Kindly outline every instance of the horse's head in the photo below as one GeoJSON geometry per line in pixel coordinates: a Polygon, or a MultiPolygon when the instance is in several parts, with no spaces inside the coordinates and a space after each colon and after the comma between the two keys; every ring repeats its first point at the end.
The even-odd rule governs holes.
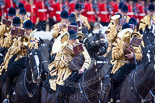
{"type": "Polygon", "coordinates": [[[35,83],[39,83],[41,80],[42,65],[41,60],[42,62],[41,57],[41,55],[39,51],[40,50],[33,49],[35,50],[29,50],[28,59],[28,65],[32,74],[32,81],[35,83]]]}
{"type": "Polygon", "coordinates": [[[98,46],[99,48],[99,52],[98,50],[99,55],[102,55],[106,53],[106,51],[108,43],[106,37],[107,36],[103,34],[101,30],[99,30],[98,33],[95,33],[94,38],[94,44],[98,46]]]}

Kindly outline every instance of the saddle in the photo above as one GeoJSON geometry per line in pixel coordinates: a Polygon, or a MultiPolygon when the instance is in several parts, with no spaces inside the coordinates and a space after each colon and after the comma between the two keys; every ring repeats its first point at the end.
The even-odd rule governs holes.
{"type": "Polygon", "coordinates": [[[82,75],[83,74],[78,74],[78,72],[73,72],[65,81],[65,82],[64,86],[59,86],[59,91],[60,91],[65,94],[74,94],[75,90],[75,85],[81,77],[82,75]]]}

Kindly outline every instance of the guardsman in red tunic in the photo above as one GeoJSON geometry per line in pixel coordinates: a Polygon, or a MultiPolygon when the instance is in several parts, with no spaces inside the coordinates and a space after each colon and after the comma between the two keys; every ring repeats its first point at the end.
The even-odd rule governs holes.
{"type": "Polygon", "coordinates": [[[112,14],[113,16],[114,14],[114,5],[116,4],[115,0],[114,0],[110,2],[110,7],[111,5],[112,11],[111,10],[112,14]]]}
{"type": "Polygon", "coordinates": [[[20,3],[24,4],[25,7],[28,3],[28,1],[26,0],[19,0],[20,3]]]}
{"type": "Polygon", "coordinates": [[[120,0],[115,0],[117,1],[113,4],[112,8],[113,6],[113,14],[117,13],[119,8],[120,0]]]}
{"type": "Polygon", "coordinates": [[[76,4],[78,0],[74,0],[70,2],[68,7],[69,11],[69,16],[73,11],[74,13],[75,8],[75,4],[76,4]]]}
{"type": "MultiPolygon", "coordinates": [[[[25,7],[27,14],[27,15],[30,19],[31,13],[31,7],[30,3],[28,3],[23,7],[25,7]]],[[[30,1],[31,2],[34,0],[30,1]]]]}
{"type": "Polygon", "coordinates": [[[88,18],[88,21],[92,26],[96,20],[95,17],[95,12],[93,8],[93,4],[92,0],[89,0],[89,2],[85,3],[84,8],[84,10],[86,14],[85,16],[88,18]]]}
{"type": "Polygon", "coordinates": [[[54,10],[55,14],[54,19],[56,22],[56,23],[61,21],[61,17],[60,16],[61,12],[63,9],[63,1],[62,0],[58,0],[58,2],[56,2],[54,6],[54,10]]]}
{"type": "Polygon", "coordinates": [[[147,1],[143,0],[140,0],[138,4],[138,17],[139,21],[146,15],[145,8],[145,2],[147,1]]]}
{"type": "Polygon", "coordinates": [[[35,26],[37,18],[37,9],[36,5],[33,0],[30,0],[29,4],[25,6],[25,8],[27,12],[28,17],[30,17],[31,22],[32,20],[33,28],[32,28],[34,31],[35,27],[35,26]]]}
{"type": "Polygon", "coordinates": [[[56,22],[60,22],[61,21],[61,17],[60,16],[61,12],[63,9],[63,5],[62,0],[58,0],[58,2],[56,2],[55,6],[54,4],[55,11],[54,9],[55,14],[55,18],[54,16],[56,22]]]}
{"type": "Polygon", "coordinates": [[[45,31],[46,27],[47,13],[47,8],[45,6],[45,1],[44,0],[40,0],[36,2],[37,10],[37,16],[39,19],[39,24],[38,22],[37,27],[38,31],[42,30],[45,31]]]}
{"type": "Polygon", "coordinates": [[[107,0],[103,0],[103,2],[100,2],[98,6],[99,12],[98,16],[100,17],[100,21],[103,26],[108,26],[108,24],[110,21],[110,16],[109,12],[107,8],[107,0]]]}
{"type": "Polygon", "coordinates": [[[128,15],[130,17],[134,17],[134,13],[133,8],[134,4],[133,6],[133,0],[127,0],[128,2],[128,4],[127,5],[129,10],[128,15]]]}
{"type": "Polygon", "coordinates": [[[4,12],[3,13],[4,5],[4,1],[0,1],[0,20],[1,22],[2,15],[4,12]]]}
{"type": "Polygon", "coordinates": [[[55,16],[54,8],[55,9],[54,7],[55,3],[55,1],[51,0],[47,0],[45,4],[46,5],[48,9],[49,19],[49,30],[51,30],[51,28],[55,23],[55,21],[53,17],[55,16]]]}

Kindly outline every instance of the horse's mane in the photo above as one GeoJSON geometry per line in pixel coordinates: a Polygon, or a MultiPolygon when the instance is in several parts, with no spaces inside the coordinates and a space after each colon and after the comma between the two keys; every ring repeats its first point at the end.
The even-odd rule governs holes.
{"type": "MultiPolygon", "coordinates": [[[[8,75],[11,77],[13,77],[19,74],[17,74],[18,72],[16,71],[19,71],[23,69],[26,69],[27,67],[27,59],[26,58],[28,57],[24,57],[16,61],[13,62],[15,63],[10,63],[12,64],[8,66],[8,70],[11,70],[11,72],[8,72],[8,75]],[[23,65],[24,64],[26,65],[23,65]]],[[[15,56],[11,57],[14,58],[14,57],[15,56]]]]}
{"type": "Polygon", "coordinates": [[[143,74],[145,74],[147,69],[146,68],[148,65],[155,62],[155,59],[154,61],[146,62],[141,64],[136,67],[138,68],[135,68],[132,72],[131,70],[130,75],[133,71],[137,72],[141,72],[142,70],[143,74]]]}
{"type": "Polygon", "coordinates": [[[150,51],[155,51],[155,42],[154,42],[150,44],[144,48],[146,50],[144,51],[152,50],[150,51]]]}

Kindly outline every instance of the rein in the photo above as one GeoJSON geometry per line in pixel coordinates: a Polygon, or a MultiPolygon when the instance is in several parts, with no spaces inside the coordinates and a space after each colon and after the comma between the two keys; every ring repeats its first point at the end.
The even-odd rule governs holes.
{"type": "MultiPolygon", "coordinates": [[[[140,79],[140,78],[138,74],[137,75],[137,71],[138,69],[134,70],[133,71],[130,75],[130,84],[131,91],[133,91],[135,95],[137,95],[140,99],[142,103],[146,102],[147,101],[152,100],[150,99],[146,99],[148,98],[148,94],[146,97],[142,97],[140,93],[139,95],[136,84],[136,77],[139,81],[140,79]],[[132,83],[131,81],[132,79],[133,81],[132,83]]],[[[150,89],[144,84],[142,84],[146,89],[150,91],[150,89]]],[[[143,65],[146,66],[146,65],[147,64],[143,65]]]]}
{"type": "MultiPolygon", "coordinates": [[[[26,73],[27,75],[27,70],[28,68],[24,70],[24,76],[23,81],[22,85],[23,83],[23,87],[25,94],[27,94],[30,98],[34,97],[35,93],[36,95],[37,86],[40,86],[38,84],[40,83],[34,83],[33,80],[28,80],[27,77],[26,73]],[[33,84],[34,88],[33,86],[32,91],[29,91],[26,85],[27,82],[29,86],[30,84],[32,86],[33,84]]],[[[37,68],[35,69],[39,68],[40,68],[40,67],[36,65],[37,66],[32,67],[30,64],[30,69],[32,73],[32,69],[34,69],[37,68]]],[[[39,72],[38,71],[39,78],[41,76],[39,72]]],[[[32,55],[37,55],[36,53],[34,54],[32,52],[32,55]]],[[[29,59],[28,62],[30,63],[29,59]]]]}
{"type": "MultiPolygon", "coordinates": [[[[99,99],[101,93],[105,93],[105,91],[103,89],[103,85],[101,77],[101,73],[100,72],[97,76],[96,72],[97,74],[97,68],[95,72],[96,79],[100,80],[99,81],[100,88],[98,90],[94,90],[84,85],[81,85],[84,83],[80,84],[82,83],[79,83],[80,92],[82,95],[84,99],[87,103],[91,103],[87,95],[86,94],[84,87],[84,86],[88,89],[93,92],[93,97],[95,92],[95,96],[97,93],[98,97],[97,95],[99,102],[100,103],[101,103],[100,97],[99,99]]],[[[83,73],[82,78],[82,80],[80,81],[84,82],[85,80],[84,79],[85,73],[83,73]]],[[[94,63],[95,67],[96,69],[97,67],[98,62],[96,59],[95,61],[95,65],[94,63]]],[[[101,62],[99,63],[104,63],[104,64],[108,62],[101,62]]]]}
{"type": "Polygon", "coordinates": [[[27,94],[30,98],[34,97],[34,95],[36,92],[36,87],[39,85],[35,85],[35,86],[31,92],[27,89],[26,85],[26,81],[29,85],[34,84],[31,79],[31,81],[28,80],[26,76],[27,70],[25,68],[24,73],[23,86],[23,88],[25,92],[25,94],[27,94]]]}

